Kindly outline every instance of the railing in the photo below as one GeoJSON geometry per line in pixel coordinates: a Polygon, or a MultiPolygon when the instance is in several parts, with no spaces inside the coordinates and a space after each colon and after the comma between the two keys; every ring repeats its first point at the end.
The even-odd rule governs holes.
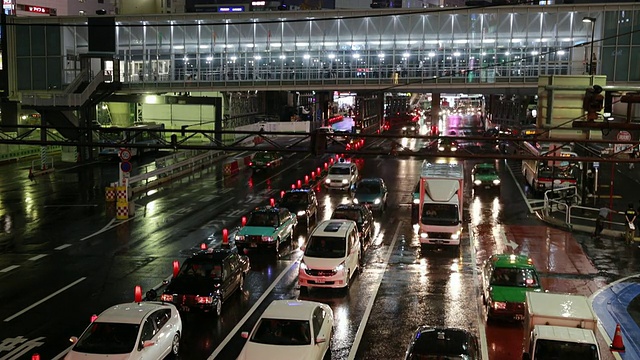
{"type": "Polygon", "coordinates": [[[544,196],[544,201],[543,210],[545,216],[550,216],[554,210],[565,214],[565,219],[569,222],[568,217],[569,213],[568,209],[574,204],[580,203],[580,198],[577,187],[573,186],[561,187],[545,191],[544,196]]]}
{"type": "Polygon", "coordinates": [[[99,71],[87,86],[81,94],[69,93],[23,93],[21,101],[23,105],[36,106],[59,107],[79,107],[86,103],[97,88],[101,84],[112,80],[112,74],[105,74],[105,71],[99,71]]]}
{"type": "Polygon", "coordinates": [[[72,93],[85,81],[89,80],[89,72],[87,71],[83,71],[78,74],[78,76],[64,89],[63,93],[67,94],[71,94],[72,93]]]}

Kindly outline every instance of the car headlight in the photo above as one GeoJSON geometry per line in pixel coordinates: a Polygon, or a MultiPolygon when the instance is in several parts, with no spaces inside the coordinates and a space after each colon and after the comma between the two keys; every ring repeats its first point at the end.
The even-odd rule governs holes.
{"type": "Polygon", "coordinates": [[[420,233],[420,237],[424,239],[424,238],[428,238],[428,234],[423,232],[424,233],[420,233]]]}
{"type": "Polygon", "coordinates": [[[506,309],[506,302],[494,302],[493,305],[494,309],[498,310],[502,309],[506,309]]]}
{"type": "Polygon", "coordinates": [[[402,130],[405,131],[407,130],[407,127],[403,127],[402,130]]]}
{"type": "Polygon", "coordinates": [[[502,182],[498,179],[494,179],[493,182],[494,185],[498,185],[502,182]]]}
{"type": "Polygon", "coordinates": [[[439,151],[443,151],[446,149],[442,146],[439,146],[438,149],[439,151]]]}
{"type": "Polygon", "coordinates": [[[326,184],[329,184],[331,181],[331,179],[327,178],[325,181],[326,184]]]}
{"type": "Polygon", "coordinates": [[[474,184],[477,185],[481,185],[482,181],[480,180],[474,180],[474,184]]]}
{"type": "Polygon", "coordinates": [[[347,179],[343,179],[342,182],[342,184],[348,184],[349,181],[347,179]]]}
{"type": "Polygon", "coordinates": [[[342,263],[338,265],[334,270],[334,272],[341,272],[344,268],[344,263],[342,263]]]}
{"type": "Polygon", "coordinates": [[[413,127],[412,126],[411,131],[415,131],[416,129],[417,128],[413,127]]]}
{"type": "Polygon", "coordinates": [[[449,237],[453,240],[458,240],[460,235],[461,234],[457,232],[455,233],[454,233],[449,237]]]}
{"type": "Polygon", "coordinates": [[[235,241],[243,241],[245,240],[245,236],[243,235],[236,235],[235,237],[235,241]]]}
{"type": "Polygon", "coordinates": [[[173,302],[173,295],[171,294],[162,294],[160,298],[161,301],[168,302],[173,302]]]}
{"type": "Polygon", "coordinates": [[[457,151],[457,147],[453,146],[451,147],[451,151],[455,151],[453,152],[457,151]]]}
{"type": "Polygon", "coordinates": [[[297,216],[302,216],[306,215],[306,211],[298,211],[297,214],[297,216]]]}
{"type": "Polygon", "coordinates": [[[413,198],[413,204],[419,204],[420,200],[419,198],[415,198],[414,200],[413,198]]]}
{"type": "Polygon", "coordinates": [[[213,302],[213,297],[211,296],[196,296],[196,302],[199,304],[212,304],[213,302]]]}
{"type": "Polygon", "coordinates": [[[359,202],[357,198],[354,198],[353,201],[354,204],[358,204],[359,202]]]}
{"type": "Polygon", "coordinates": [[[374,205],[375,204],[377,205],[381,203],[381,199],[380,198],[376,198],[374,201],[374,205]]]}
{"type": "Polygon", "coordinates": [[[273,241],[273,237],[271,236],[262,236],[262,241],[268,242],[272,242],[273,241]]]}
{"type": "Polygon", "coordinates": [[[299,266],[301,270],[305,270],[309,268],[308,267],[304,261],[301,261],[300,264],[300,266],[299,266]]]}

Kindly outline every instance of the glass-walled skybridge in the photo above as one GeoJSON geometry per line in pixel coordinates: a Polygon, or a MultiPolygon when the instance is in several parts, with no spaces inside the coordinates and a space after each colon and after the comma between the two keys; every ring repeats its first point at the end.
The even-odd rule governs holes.
{"type": "MultiPolygon", "coordinates": [[[[606,74],[610,83],[640,83],[640,42],[640,5],[621,3],[602,5],[507,6],[478,8],[448,8],[432,10],[373,10],[160,15],[116,17],[116,45],[123,91],[249,90],[326,90],[349,89],[374,90],[429,90],[476,92],[535,92],[538,75],[586,75],[592,61],[597,74],[606,74]],[[593,18],[596,22],[584,23],[583,18],[593,18]],[[591,39],[595,39],[591,58],[591,39]]],[[[12,18],[9,31],[15,31],[15,51],[17,92],[62,89],[80,74],[78,55],[88,51],[87,17],[12,18]],[[31,43],[29,52],[22,48],[31,43]]]]}

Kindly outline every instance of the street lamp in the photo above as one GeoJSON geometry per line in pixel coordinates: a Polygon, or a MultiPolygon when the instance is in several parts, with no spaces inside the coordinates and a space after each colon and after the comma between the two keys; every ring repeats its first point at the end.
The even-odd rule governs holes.
{"type": "Polygon", "coordinates": [[[593,52],[594,42],[595,26],[596,18],[592,17],[583,17],[582,21],[584,22],[582,23],[590,23],[591,25],[591,40],[590,51],[589,58],[590,56],[589,65],[589,72],[590,76],[595,74],[595,70],[593,67],[593,57],[594,53],[593,52]]]}

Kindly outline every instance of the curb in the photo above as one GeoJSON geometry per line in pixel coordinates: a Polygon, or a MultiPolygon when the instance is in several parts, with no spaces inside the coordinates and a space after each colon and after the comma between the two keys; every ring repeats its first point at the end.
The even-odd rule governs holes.
{"type": "MultiPolygon", "coordinates": [[[[539,211],[535,211],[536,217],[541,221],[555,228],[559,228],[563,230],[575,233],[593,234],[595,230],[595,227],[584,225],[580,225],[568,224],[551,216],[552,217],[546,217],[539,211]]],[[[610,238],[619,239],[624,235],[621,232],[607,229],[603,229],[602,236],[610,238]]]]}

